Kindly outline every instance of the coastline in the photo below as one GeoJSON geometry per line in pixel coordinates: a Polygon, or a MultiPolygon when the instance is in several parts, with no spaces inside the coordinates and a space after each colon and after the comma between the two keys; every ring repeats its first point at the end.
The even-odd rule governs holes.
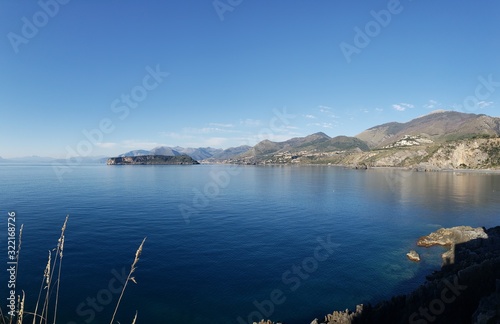
{"type": "MultiPolygon", "coordinates": [[[[442,323],[500,323],[500,225],[484,231],[488,238],[474,238],[461,243],[452,243],[448,254],[443,254],[444,263],[442,267],[427,277],[426,281],[418,288],[409,294],[397,296],[373,305],[357,305],[355,311],[334,312],[325,316],[323,321],[315,319],[310,324],[357,323],[427,323],[431,322],[442,323]],[[454,258],[445,260],[450,251],[454,258]]],[[[464,235],[459,235],[462,240],[464,235]]]]}
{"type": "MultiPolygon", "coordinates": [[[[357,305],[355,311],[335,312],[326,316],[323,321],[313,320],[314,324],[353,323],[459,323],[463,322],[472,323],[500,323],[500,225],[486,230],[479,228],[486,235],[468,238],[464,238],[468,233],[461,232],[449,241],[450,250],[443,254],[443,265],[441,269],[428,276],[425,282],[409,295],[395,296],[388,300],[373,305],[357,305]]],[[[423,240],[443,234],[432,245],[444,245],[446,240],[450,240],[449,235],[459,227],[435,232],[426,237],[420,238],[417,244],[421,244],[423,240]]]]}
{"type": "MultiPolygon", "coordinates": [[[[405,323],[500,323],[500,225],[489,229],[477,228],[487,235],[464,239],[464,232],[454,232],[458,227],[444,230],[448,232],[438,239],[433,245],[442,245],[448,240],[450,231],[455,235],[449,246],[450,250],[443,254],[443,266],[426,277],[425,281],[417,289],[405,295],[399,295],[375,304],[357,304],[353,310],[337,311],[324,315],[318,315],[310,324],[405,323]],[[444,258],[452,254],[452,259],[444,258]]],[[[259,324],[288,324],[280,321],[275,322],[262,320],[259,324]]],[[[439,230],[419,239],[433,237],[439,230]]],[[[461,226],[461,228],[472,229],[469,227],[461,226]]]]}
{"type": "Polygon", "coordinates": [[[250,166],[260,166],[264,167],[268,166],[277,167],[275,166],[284,167],[301,167],[305,166],[310,167],[332,167],[364,171],[371,170],[392,170],[414,172],[439,172],[458,173],[456,174],[465,173],[500,174],[500,168],[470,169],[436,169],[425,171],[420,171],[413,167],[385,166],[369,166],[365,169],[356,169],[356,166],[352,165],[336,164],[312,163],[290,164],[292,163],[270,163],[254,164],[232,163],[220,163],[206,162],[200,161],[200,164],[205,165],[227,165],[250,166]]]}

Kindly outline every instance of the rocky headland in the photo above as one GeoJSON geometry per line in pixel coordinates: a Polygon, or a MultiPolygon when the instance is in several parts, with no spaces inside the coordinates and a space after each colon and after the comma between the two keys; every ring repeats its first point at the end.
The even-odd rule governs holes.
{"type": "Polygon", "coordinates": [[[128,156],[109,158],[107,161],[107,165],[189,165],[200,164],[195,160],[187,155],[170,156],[160,155],[141,155],[139,156],[128,156]]]}

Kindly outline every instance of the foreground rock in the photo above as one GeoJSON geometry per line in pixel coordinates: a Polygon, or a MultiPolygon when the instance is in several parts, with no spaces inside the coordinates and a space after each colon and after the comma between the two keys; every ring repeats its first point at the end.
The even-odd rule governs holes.
{"type": "Polygon", "coordinates": [[[486,230],[473,229],[469,227],[463,227],[444,230],[434,235],[429,235],[422,243],[428,244],[435,241],[437,245],[454,245],[454,262],[446,265],[428,277],[425,283],[410,294],[394,297],[390,300],[381,302],[376,305],[358,305],[355,311],[335,312],[324,317],[323,321],[315,320],[317,324],[352,323],[500,323],[500,226],[486,230]]]}
{"type": "Polygon", "coordinates": [[[459,226],[457,227],[440,229],[426,236],[420,238],[417,242],[417,246],[429,247],[437,245],[450,247],[448,251],[442,254],[443,265],[454,264],[455,262],[455,254],[456,244],[459,244],[479,239],[485,239],[489,238],[483,228],[473,228],[469,226],[459,226]]]}
{"type": "Polygon", "coordinates": [[[459,227],[446,228],[442,228],[426,236],[421,237],[417,242],[417,245],[423,247],[428,247],[437,245],[446,246],[450,246],[456,244],[467,242],[478,238],[487,239],[488,237],[483,228],[479,227],[477,228],[473,228],[469,226],[457,226],[459,227]]]}
{"type": "Polygon", "coordinates": [[[496,280],[496,291],[491,295],[487,297],[482,298],[480,302],[479,307],[473,315],[473,323],[500,323],[500,280],[496,280]]]}
{"type": "Polygon", "coordinates": [[[318,322],[316,318],[316,324],[323,323],[332,323],[345,324],[354,323],[356,319],[361,317],[363,312],[363,305],[357,305],[356,307],[356,311],[352,312],[347,309],[344,311],[335,311],[331,314],[326,315],[323,322],[318,322]]]}

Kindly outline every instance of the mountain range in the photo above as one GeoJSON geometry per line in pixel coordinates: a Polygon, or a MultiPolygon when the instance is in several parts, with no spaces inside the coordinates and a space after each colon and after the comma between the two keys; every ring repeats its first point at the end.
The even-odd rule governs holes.
{"type": "Polygon", "coordinates": [[[331,137],[323,133],[317,133],[304,137],[295,138],[282,142],[262,141],[246,152],[228,159],[223,162],[247,164],[326,164],[345,165],[364,168],[371,166],[386,167],[410,167],[423,170],[469,168],[500,168],[500,118],[485,115],[469,114],[451,111],[436,111],[404,123],[392,122],[370,128],[354,137],[343,136],[331,137]]]}
{"type": "Polygon", "coordinates": [[[212,160],[231,158],[230,157],[236,156],[249,150],[252,147],[244,145],[244,146],[229,148],[224,150],[215,148],[208,147],[196,148],[185,148],[177,146],[176,147],[160,146],[148,151],[149,150],[136,150],[127,152],[119,155],[119,157],[129,157],[145,155],[154,155],[177,156],[185,154],[198,161],[213,159],[212,160]]]}
{"type": "MultiPolygon", "coordinates": [[[[469,114],[452,111],[436,111],[404,123],[392,122],[372,127],[353,137],[345,136],[331,137],[321,132],[280,142],[264,140],[252,147],[244,146],[222,149],[209,147],[191,148],[161,146],[148,150],[134,150],[119,155],[118,157],[134,157],[146,155],[160,155],[171,156],[188,155],[195,160],[207,163],[278,164],[294,163],[299,164],[327,164],[410,167],[426,164],[439,168],[471,167],[476,168],[496,167],[500,165],[500,118],[479,114],[469,114]]],[[[0,158],[0,162],[33,163],[68,162],[65,160],[34,156],[14,159],[4,159],[0,158]]],[[[80,160],[70,159],[69,162],[102,163],[106,163],[107,156],[81,158],[80,160]]]]}
{"type": "Polygon", "coordinates": [[[392,122],[372,127],[353,137],[345,136],[331,137],[321,132],[280,142],[264,140],[252,147],[244,146],[224,150],[207,147],[203,148],[189,148],[160,146],[149,151],[142,150],[126,152],[120,156],[133,156],[150,154],[176,156],[186,154],[199,161],[211,163],[268,164],[316,164],[331,164],[377,166],[397,166],[402,167],[417,166],[423,163],[431,164],[437,168],[473,167],[478,168],[490,167],[500,165],[500,156],[497,164],[496,147],[496,139],[500,134],[500,118],[485,115],[469,114],[452,111],[436,111],[404,123],[392,122]]]}
{"type": "Polygon", "coordinates": [[[444,142],[452,140],[465,139],[477,135],[491,135],[495,136],[500,134],[500,118],[491,117],[486,115],[467,114],[453,111],[437,111],[432,113],[410,121],[406,123],[401,123],[393,122],[373,127],[355,136],[364,141],[371,148],[380,148],[386,146],[399,140],[406,135],[420,136],[431,140],[435,142],[444,142]]]}

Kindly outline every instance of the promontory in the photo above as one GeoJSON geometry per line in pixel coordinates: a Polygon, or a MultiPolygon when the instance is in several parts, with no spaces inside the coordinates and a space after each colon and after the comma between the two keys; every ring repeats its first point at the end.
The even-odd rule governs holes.
{"type": "Polygon", "coordinates": [[[187,155],[183,154],[183,155],[174,156],[156,155],[127,156],[109,158],[107,161],[107,165],[194,165],[200,163],[187,155]]]}

